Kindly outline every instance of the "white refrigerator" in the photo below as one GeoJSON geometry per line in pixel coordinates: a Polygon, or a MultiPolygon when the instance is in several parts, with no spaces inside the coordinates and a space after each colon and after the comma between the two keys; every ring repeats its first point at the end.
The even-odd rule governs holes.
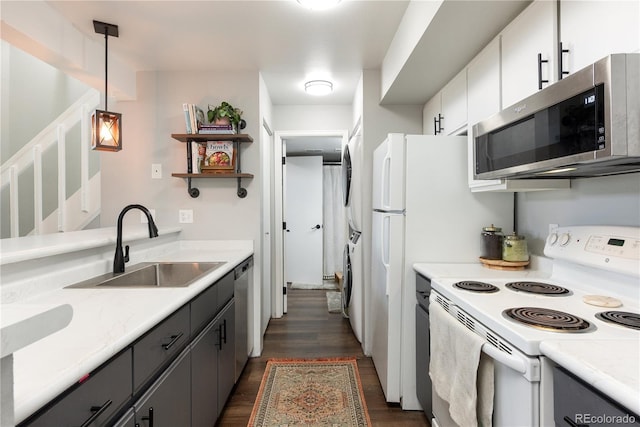
{"type": "Polygon", "coordinates": [[[472,193],[468,187],[467,170],[467,138],[417,135],[390,134],[374,151],[373,161],[372,226],[372,275],[369,302],[365,316],[365,329],[375,367],[387,401],[400,403],[405,410],[421,410],[416,394],[415,329],[414,309],[416,304],[414,264],[424,262],[477,262],[481,251],[481,228],[493,224],[510,233],[513,227],[513,193],[472,193]]]}

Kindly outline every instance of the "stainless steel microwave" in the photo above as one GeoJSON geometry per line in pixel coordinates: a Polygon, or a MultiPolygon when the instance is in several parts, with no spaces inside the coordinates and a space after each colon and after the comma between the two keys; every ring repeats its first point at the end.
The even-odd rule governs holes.
{"type": "Polygon", "coordinates": [[[599,176],[640,171],[640,53],[628,54],[612,54],[595,63],[572,74],[493,116],[473,126],[473,148],[476,179],[512,178],[573,177],[599,176]]]}

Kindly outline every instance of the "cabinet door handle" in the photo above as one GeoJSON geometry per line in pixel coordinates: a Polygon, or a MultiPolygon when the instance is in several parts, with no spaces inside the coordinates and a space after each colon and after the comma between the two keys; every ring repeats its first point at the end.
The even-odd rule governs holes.
{"type": "Polygon", "coordinates": [[[108,400],[101,406],[93,406],[89,409],[94,413],[82,424],[81,423],[81,427],[87,427],[93,423],[99,416],[103,414],[106,409],[112,404],[112,400],[108,400]]]}
{"type": "Polygon", "coordinates": [[[563,45],[561,41],[559,44],[558,55],[558,80],[562,80],[564,75],[568,75],[570,71],[564,71],[563,68],[563,54],[565,53],[569,53],[569,49],[563,49],[563,45]]]}
{"type": "Polygon", "coordinates": [[[575,422],[568,416],[564,416],[564,421],[572,427],[589,427],[589,425],[587,424],[579,424],[575,422]]]}
{"type": "Polygon", "coordinates": [[[444,129],[442,125],[443,117],[439,112],[438,114],[438,133],[442,133],[442,132],[444,129]]]}
{"type": "Polygon", "coordinates": [[[183,335],[183,334],[181,331],[179,334],[171,336],[171,340],[169,343],[165,344],[162,345],[162,346],[165,350],[169,350],[183,335]]]}
{"type": "Polygon", "coordinates": [[[542,54],[538,52],[538,89],[541,90],[542,88],[543,83],[549,83],[549,81],[547,80],[543,80],[542,77],[542,64],[544,63],[548,63],[548,60],[543,60],[542,58],[542,54]]]}
{"type": "Polygon", "coordinates": [[[434,115],[433,119],[434,123],[434,135],[437,135],[438,132],[437,127],[437,119],[434,115]]]}
{"type": "Polygon", "coordinates": [[[227,332],[226,323],[226,319],[224,319],[223,322],[222,326],[223,334],[223,343],[226,344],[227,342],[227,332]]]}
{"type": "Polygon", "coordinates": [[[222,325],[219,325],[218,328],[217,335],[218,339],[216,345],[220,351],[222,348],[222,325]]]}
{"type": "Polygon", "coordinates": [[[148,411],[148,416],[141,417],[142,420],[145,421],[149,421],[148,426],[149,427],[153,427],[154,419],[154,412],[153,407],[150,407],[148,411]]]}

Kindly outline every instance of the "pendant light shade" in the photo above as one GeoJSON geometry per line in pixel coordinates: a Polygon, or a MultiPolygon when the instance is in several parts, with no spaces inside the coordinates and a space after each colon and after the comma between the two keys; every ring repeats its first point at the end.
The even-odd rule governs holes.
{"type": "Polygon", "coordinates": [[[96,109],[92,116],[91,124],[92,128],[92,149],[103,151],[120,151],[122,148],[122,118],[120,113],[109,112],[107,107],[108,89],[108,36],[119,37],[118,26],[93,20],[95,32],[105,35],[105,106],[104,110],[100,110],[96,109]]]}
{"type": "Polygon", "coordinates": [[[121,119],[121,114],[117,113],[100,110],[96,110],[92,115],[92,119],[91,123],[92,129],[92,149],[106,151],[118,151],[122,149],[122,144],[120,128],[122,124],[121,119]]]}

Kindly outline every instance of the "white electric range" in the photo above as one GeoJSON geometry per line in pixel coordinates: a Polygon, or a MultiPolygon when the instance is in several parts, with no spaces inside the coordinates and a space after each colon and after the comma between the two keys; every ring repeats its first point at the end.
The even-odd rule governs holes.
{"type": "MultiPolygon", "coordinates": [[[[640,414],[640,227],[599,227],[581,226],[559,228],[548,236],[545,247],[546,258],[536,257],[530,268],[520,271],[503,271],[491,270],[478,264],[417,264],[414,270],[431,280],[430,303],[439,305],[455,318],[486,340],[482,351],[494,359],[495,371],[494,426],[553,426],[553,369],[556,363],[547,357],[550,353],[556,359],[569,360],[577,366],[567,367],[598,379],[594,372],[601,374],[601,381],[594,385],[630,411],[640,414]],[[615,356],[616,363],[604,362],[603,354],[615,356]],[[624,325],[611,323],[610,318],[624,325]],[[558,349],[565,352],[556,357],[558,349]]],[[[433,400],[434,424],[443,427],[455,425],[447,413],[448,405],[434,393],[433,400]]]]}

